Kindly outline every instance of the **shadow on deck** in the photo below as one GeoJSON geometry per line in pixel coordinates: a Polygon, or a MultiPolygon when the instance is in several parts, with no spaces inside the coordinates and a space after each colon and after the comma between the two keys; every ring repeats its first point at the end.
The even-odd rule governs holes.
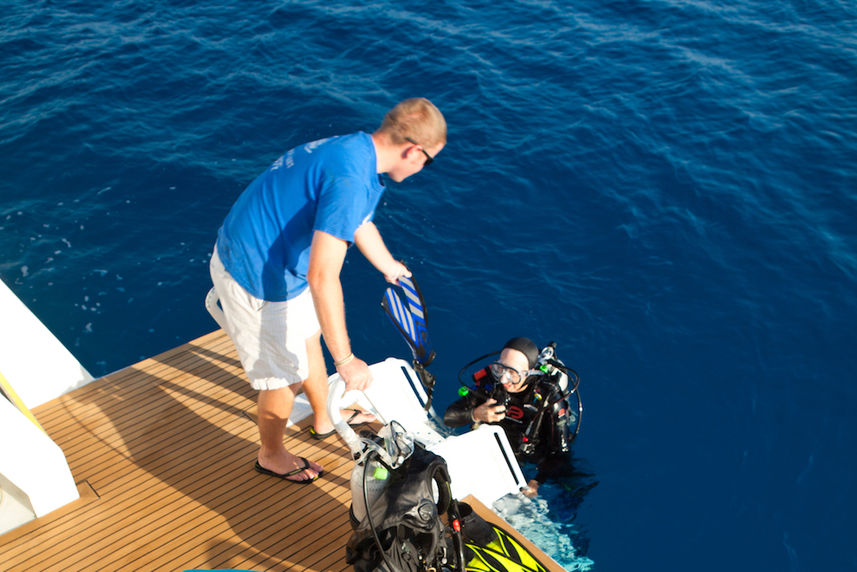
{"type": "Polygon", "coordinates": [[[251,468],[259,445],[255,422],[255,393],[248,385],[229,338],[220,330],[107,376],[35,409],[34,414],[65,454],[82,495],[80,500],[0,536],[0,570],[182,570],[190,568],[239,568],[263,570],[346,570],[344,546],[351,532],[348,522],[350,459],[346,448],[334,435],[321,442],[310,439],[304,429],[308,420],[286,430],[286,443],[293,452],[324,464],[327,474],[311,486],[298,486],[260,475],[251,468]]]}

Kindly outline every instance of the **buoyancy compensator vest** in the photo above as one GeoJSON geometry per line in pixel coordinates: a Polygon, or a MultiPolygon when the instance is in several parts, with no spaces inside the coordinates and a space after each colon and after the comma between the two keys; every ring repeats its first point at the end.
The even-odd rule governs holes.
{"type": "Polygon", "coordinates": [[[346,560],[356,571],[415,572],[429,570],[456,569],[456,547],[440,517],[448,513],[451,501],[450,480],[446,463],[443,458],[414,443],[413,452],[400,466],[393,468],[380,460],[381,456],[370,449],[353,470],[361,476],[352,480],[351,524],[354,531],[346,546],[346,560]],[[371,485],[372,479],[386,481],[383,488],[371,485]]]}

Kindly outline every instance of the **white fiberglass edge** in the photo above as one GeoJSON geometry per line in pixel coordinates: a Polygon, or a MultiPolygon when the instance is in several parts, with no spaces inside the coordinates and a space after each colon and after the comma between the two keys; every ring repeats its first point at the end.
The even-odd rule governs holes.
{"type": "Polygon", "coordinates": [[[0,280],[0,362],[0,371],[28,408],[33,408],[94,380],[91,375],[4,283],[0,280]]]}
{"type": "MultiPolygon", "coordinates": [[[[16,496],[17,504],[31,509],[35,517],[44,515],[80,497],[62,450],[39,428],[5,398],[0,397],[0,462],[0,482],[8,481],[12,486],[4,486],[4,495],[16,496]]],[[[0,526],[3,525],[4,515],[0,512],[0,526]]],[[[8,518],[17,518],[17,515],[8,514],[8,518]]]]}

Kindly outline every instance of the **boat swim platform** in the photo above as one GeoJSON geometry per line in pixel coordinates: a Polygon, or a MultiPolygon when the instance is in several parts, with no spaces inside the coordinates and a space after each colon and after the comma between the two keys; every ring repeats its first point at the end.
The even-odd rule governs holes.
{"type": "MultiPolygon", "coordinates": [[[[221,329],[101,378],[33,409],[33,414],[65,454],[81,496],[78,500],[0,535],[0,567],[1,571],[96,570],[180,571],[190,569],[237,568],[251,570],[337,571],[353,569],[345,561],[345,545],[352,531],[349,522],[351,455],[336,434],[321,440],[312,439],[308,431],[310,417],[286,429],[285,442],[290,451],[323,464],[326,474],[309,486],[297,485],[257,473],[252,469],[258,449],[255,391],[250,388],[230,340],[221,329]]],[[[482,517],[510,527],[472,497],[466,499],[482,517]]],[[[563,570],[519,534],[518,539],[552,570],[563,570]]]]}

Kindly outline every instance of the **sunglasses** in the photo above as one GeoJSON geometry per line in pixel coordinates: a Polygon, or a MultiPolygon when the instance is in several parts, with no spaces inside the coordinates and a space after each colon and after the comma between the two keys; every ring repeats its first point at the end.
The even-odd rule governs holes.
{"type": "Polygon", "coordinates": [[[418,146],[420,150],[424,155],[426,159],[424,163],[424,167],[429,166],[434,160],[434,158],[426,152],[422,145],[418,143],[412,139],[406,136],[405,140],[414,145],[418,146]]]}

